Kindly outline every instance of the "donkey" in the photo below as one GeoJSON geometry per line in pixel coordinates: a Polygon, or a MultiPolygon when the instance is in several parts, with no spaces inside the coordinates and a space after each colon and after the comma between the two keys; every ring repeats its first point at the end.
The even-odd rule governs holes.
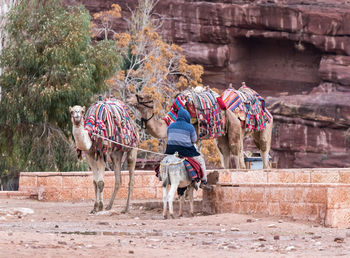
{"type": "MultiPolygon", "coordinates": [[[[164,219],[167,219],[167,201],[169,204],[169,211],[171,218],[174,218],[173,211],[173,201],[175,193],[178,188],[183,188],[187,187],[186,194],[189,198],[190,204],[190,212],[191,216],[194,216],[193,197],[193,191],[195,187],[195,182],[193,182],[189,175],[183,162],[185,160],[179,158],[176,153],[173,155],[168,155],[160,162],[159,178],[162,182],[163,192],[163,215],[164,219]],[[169,183],[171,186],[168,192],[168,187],[169,183]]],[[[180,197],[179,217],[183,216],[183,206],[185,195],[183,193],[180,197]]]]}

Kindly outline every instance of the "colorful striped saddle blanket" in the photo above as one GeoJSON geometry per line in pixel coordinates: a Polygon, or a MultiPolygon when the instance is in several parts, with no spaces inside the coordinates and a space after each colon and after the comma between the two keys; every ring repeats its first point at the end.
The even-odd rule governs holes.
{"type": "Polygon", "coordinates": [[[243,123],[247,132],[252,131],[260,131],[266,127],[266,123],[270,122],[272,117],[268,110],[266,109],[265,104],[265,100],[256,92],[252,89],[246,86],[243,86],[237,90],[233,89],[227,89],[220,95],[227,108],[236,114],[243,123]]]}
{"type": "Polygon", "coordinates": [[[168,125],[175,121],[177,117],[177,112],[181,107],[187,109],[191,115],[191,124],[198,122],[198,139],[208,139],[215,138],[221,136],[225,133],[225,117],[222,113],[219,105],[217,102],[218,94],[210,89],[207,89],[199,93],[195,92],[191,90],[187,90],[179,94],[176,98],[170,110],[164,119],[168,125]]]}
{"type": "Polygon", "coordinates": [[[120,149],[129,150],[129,148],[107,141],[93,134],[96,134],[127,146],[134,147],[138,146],[138,135],[135,126],[128,113],[128,109],[122,101],[114,99],[108,99],[103,101],[99,101],[90,106],[85,116],[85,128],[89,133],[94,145],[93,145],[97,153],[106,152],[110,148],[120,150],[120,149]]]}

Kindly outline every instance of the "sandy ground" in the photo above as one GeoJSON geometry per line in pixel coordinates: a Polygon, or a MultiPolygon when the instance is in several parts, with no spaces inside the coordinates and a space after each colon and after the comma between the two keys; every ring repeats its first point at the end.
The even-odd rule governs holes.
{"type": "Polygon", "coordinates": [[[154,209],[144,203],[134,203],[129,214],[121,214],[122,202],[117,202],[112,211],[91,215],[92,202],[82,202],[74,203],[62,202],[58,203],[29,200],[1,199],[0,204],[0,257],[7,257],[116,257],[267,257],[314,257],[325,256],[329,257],[344,256],[350,257],[350,229],[341,229],[327,228],[310,223],[292,221],[284,219],[235,214],[222,214],[206,216],[198,214],[192,219],[185,212],[185,217],[171,220],[162,220],[161,210],[157,205],[154,209]],[[30,208],[23,211],[19,208],[30,208]],[[35,213],[28,214],[28,210],[35,213]]]}

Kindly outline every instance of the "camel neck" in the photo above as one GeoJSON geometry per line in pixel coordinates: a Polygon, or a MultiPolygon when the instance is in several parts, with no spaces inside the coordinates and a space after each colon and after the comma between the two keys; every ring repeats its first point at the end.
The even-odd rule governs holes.
{"type": "Polygon", "coordinates": [[[88,132],[84,127],[84,121],[83,121],[78,125],[74,125],[73,123],[73,134],[77,148],[81,150],[86,151],[90,150],[92,143],[88,132]]]}
{"type": "Polygon", "coordinates": [[[141,116],[145,122],[145,125],[147,132],[156,138],[166,138],[167,136],[167,128],[168,126],[165,121],[161,119],[157,119],[154,114],[152,109],[147,108],[143,108],[143,109],[139,111],[141,112],[141,116]]]}

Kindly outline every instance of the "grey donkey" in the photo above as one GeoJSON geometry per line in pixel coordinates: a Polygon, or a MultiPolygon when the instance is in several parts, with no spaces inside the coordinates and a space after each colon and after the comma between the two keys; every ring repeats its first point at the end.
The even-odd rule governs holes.
{"type": "MultiPolygon", "coordinates": [[[[190,177],[186,169],[182,159],[181,159],[175,154],[173,155],[168,155],[161,161],[160,165],[159,178],[162,182],[163,192],[163,215],[164,219],[167,219],[167,203],[169,203],[169,211],[171,218],[174,218],[173,209],[173,202],[175,193],[178,188],[183,188],[187,187],[186,193],[189,198],[190,204],[190,213],[192,217],[194,215],[193,198],[193,191],[195,187],[195,184],[190,177]],[[168,186],[170,183],[170,190],[168,190],[168,186]]],[[[185,194],[181,194],[180,199],[179,216],[181,217],[183,214],[183,206],[185,194]]]]}

